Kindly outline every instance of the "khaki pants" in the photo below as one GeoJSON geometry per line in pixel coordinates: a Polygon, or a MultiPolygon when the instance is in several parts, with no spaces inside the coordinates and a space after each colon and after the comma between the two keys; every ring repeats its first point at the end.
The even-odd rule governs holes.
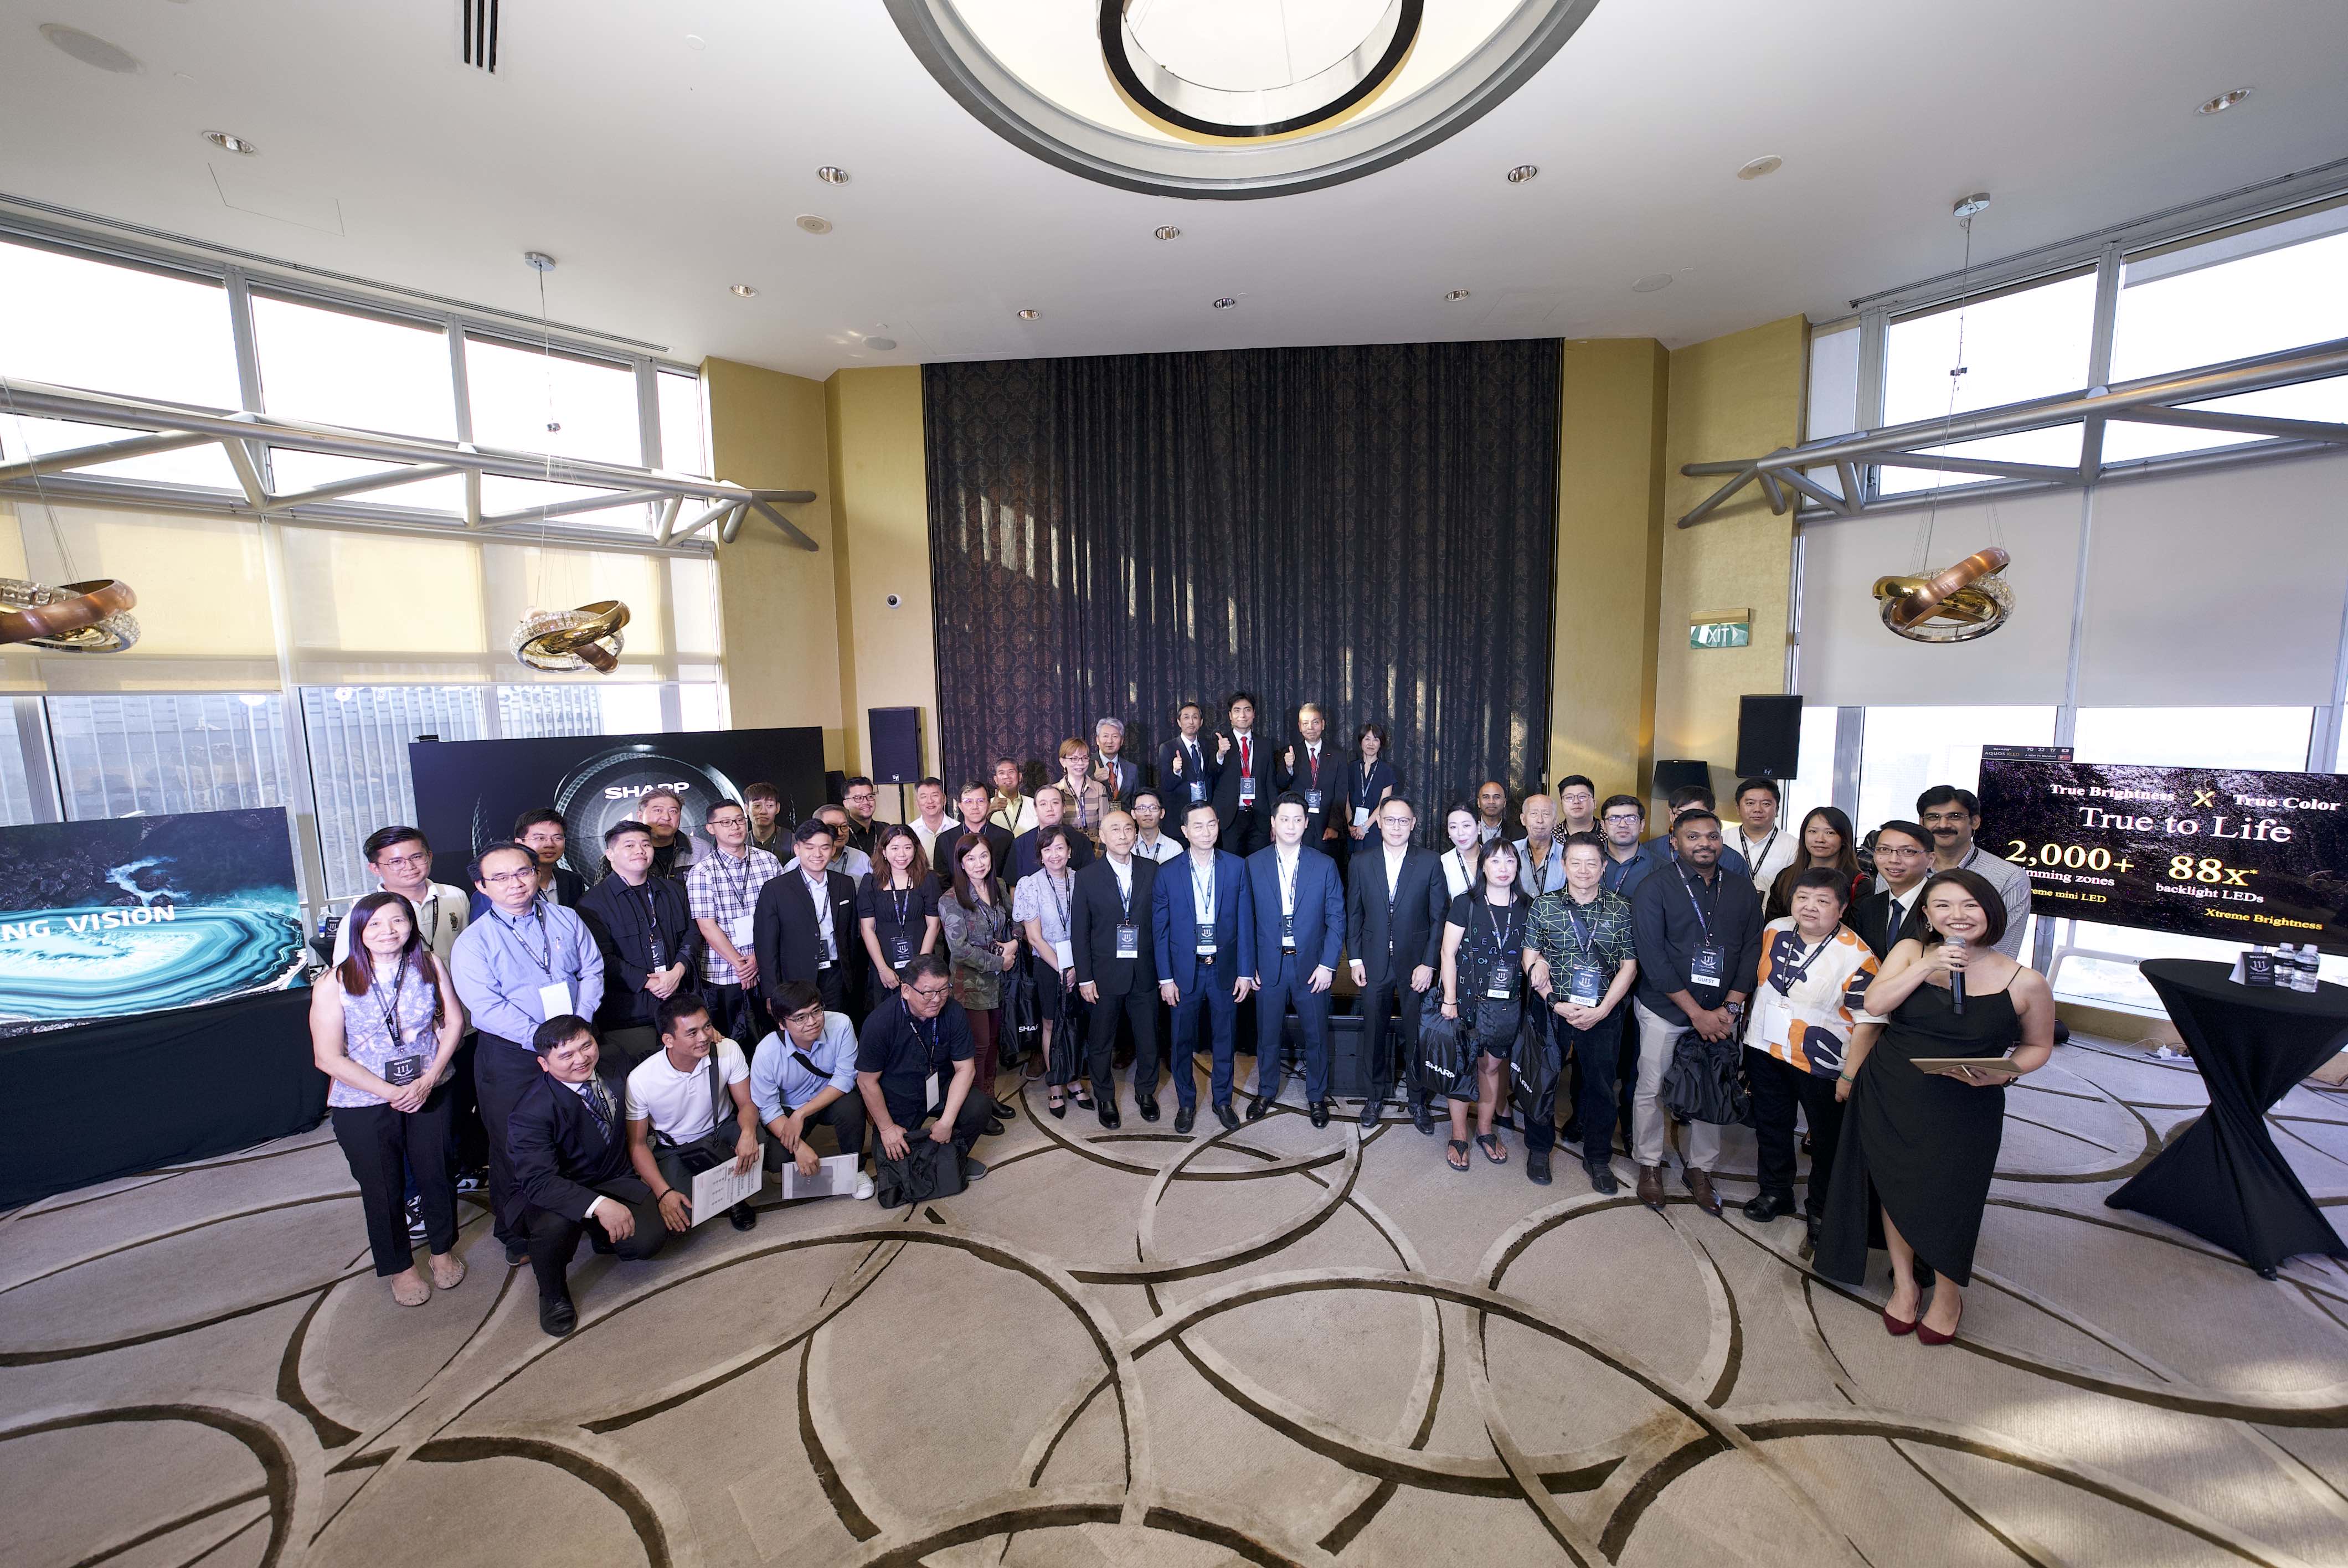
{"type": "MultiPolygon", "coordinates": [[[[1675,1045],[1689,1026],[1669,1023],[1636,1001],[1632,1006],[1639,1033],[1639,1057],[1632,1106],[1632,1153],[1640,1165],[1663,1165],[1668,1149],[1669,1120],[1659,1102],[1660,1088],[1675,1053],[1675,1045]]],[[[1717,1165],[1721,1146],[1721,1128],[1711,1123],[1691,1122],[1684,1124],[1684,1163],[1690,1168],[1709,1173],[1717,1165]]]]}

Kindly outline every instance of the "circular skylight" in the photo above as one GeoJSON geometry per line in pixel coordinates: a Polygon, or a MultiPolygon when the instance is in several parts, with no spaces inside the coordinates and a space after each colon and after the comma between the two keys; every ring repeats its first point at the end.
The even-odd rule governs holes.
{"type": "Polygon", "coordinates": [[[1393,164],[1462,128],[1530,77],[1574,31],[1597,0],[886,0],[901,31],[926,67],[980,121],[1039,158],[1103,183],[1173,196],[1245,199],[1334,184],[1393,164]]]}

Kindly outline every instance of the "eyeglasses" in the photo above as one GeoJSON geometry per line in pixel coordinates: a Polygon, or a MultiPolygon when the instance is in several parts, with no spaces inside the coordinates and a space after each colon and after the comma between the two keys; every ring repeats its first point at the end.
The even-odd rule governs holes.
{"type": "Polygon", "coordinates": [[[950,993],[951,987],[929,988],[918,987],[908,988],[909,994],[929,1001],[942,1001],[950,993]]]}
{"type": "Polygon", "coordinates": [[[825,1010],[820,1005],[806,1009],[788,1016],[785,1020],[786,1024],[798,1025],[820,1024],[824,1017],[825,1010]]]}
{"type": "Polygon", "coordinates": [[[533,867],[504,873],[485,874],[482,880],[492,885],[508,885],[537,880],[537,870],[533,867]]]}
{"type": "Polygon", "coordinates": [[[432,857],[426,852],[396,856],[385,856],[376,862],[376,866],[389,869],[410,870],[429,866],[432,857]]]}

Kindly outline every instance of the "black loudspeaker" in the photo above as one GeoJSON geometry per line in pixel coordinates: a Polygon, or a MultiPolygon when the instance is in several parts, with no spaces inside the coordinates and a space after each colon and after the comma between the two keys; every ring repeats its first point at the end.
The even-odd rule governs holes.
{"type": "Polygon", "coordinates": [[[825,774],[826,803],[832,804],[841,804],[844,799],[846,774],[839,770],[827,770],[825,774]]]}
{"type": "Polygon", "coordinates": [[[1654,764],[1653,788],[1654,796],[1667,800],[1673,792],[1687,784],[1711,788],[1711,770],[1708,762],[1701,760],[1660,760],[1654,764]]]}
{"type": "Polygon", "coordinates": [[[918,707],[873,708],[868,711],[870,744],[870,775],[880,784],[912,784],[922,776],[922,710],[918,707]]]}
{"type": "Polygon", "coordinates": [[[1741,697],[1735,770],[1739,777],[1766,777],[1781,781],[1797,777],[1803,700],[1800,695],[1749,694],[1741,697]]]}

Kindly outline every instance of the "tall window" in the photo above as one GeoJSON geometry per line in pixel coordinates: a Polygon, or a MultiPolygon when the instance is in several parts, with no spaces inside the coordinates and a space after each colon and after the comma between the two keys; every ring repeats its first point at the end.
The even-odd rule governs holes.
{"type": "Polygon", "coordinates": [[[305,737],[311,757],[320,845],[331,897],[356,896],[372,885],[361,861],[365,837],[381,826],[415,823],[416,814],[407,750],[409,743],[429,734],[449,742],[479,739],[485,734],[481,687],[379,686],[304,687],[300,693],[305,737]]]}
{"type": "Polygon", "coordinates": [[[52,695],[46,704],[64,811],[69,820],[283,805],[289,797],[283,700],[275,693],[160,695],[52,695]]]}
{"type": "Polygon", "coordinates": [[[662,446],[662,466],[668,471],[703,477],[712,474],[707,451],[703,392],[698,377],[664,369],[657,373],[656,388],[662,446]]]}
{"type": "MultiPolygon", "coordinates": [[[[2095,280],[2091,271],[1981,297],[1891,323],[1886,333],[1884,423],[1887,426],[1935,419],[2085,388],[2094,320],[2095,280]]],[[[2075,466],[2080,457],[2080,427],[2075,425],[1966,442],[1936,451],[2002,460],[2075,466]]],[[[1915,468],[1884,467],[1878,486],[1886,495],[1975,482],[1983,477],[1915,468]]]]}
{"type": "Polygon", "coordinates": [[[1914,819],[1916,797],[1931,785],[1949,784],[1970,790],[1978,789],[1982,747],[1985,744],[2044,745],[2053,743],[2057,711],[2050,706],[2010,707],[1877,707],[1865,710],[1859,812],[1854,826],[1861,833],[1888,819],[1914,819]]]}
{"type": "Polygon", "coordinates": [[[1839,709],[1832,705],[1806,703],[1802,712],[1799,742],[1799,773],[1797,778],[1783,782],[1782,818],[1789,831],[1797,831],[1804,815],[1814,807],[1834,804],[1833,786],[1839,709]]]}
{"type": "MultiPolygon", "coordinates": [[[[264,408],[283,417],[396,435],[454,440],[457,432],[448,336],[440,327],[256,292],[252,302],[264,408]]],[[[272,449],[273,486],[282,492],[305,489],[380,471],[393,465],[279,446],[272,449]]],[[[458,513],[463,507],[463,479],[453,475],[361,493],[356,501],[458,513]]]]}
{"type": "MultiPolygon", "coordinates": [[[[644,447],[633,371],[628,366],[467,334],[467,371],[475,443],[483,446],[622,465],[640,464],[644,447]]],[[[584,499],[603,492],[586,487],[505,477],[486,477],[482,484],[482,506],[493,513],[584,499]]],[[[633,508],[579,514],[576,522],[639,528],[644,526],[644,513],[633,508]]]]}

